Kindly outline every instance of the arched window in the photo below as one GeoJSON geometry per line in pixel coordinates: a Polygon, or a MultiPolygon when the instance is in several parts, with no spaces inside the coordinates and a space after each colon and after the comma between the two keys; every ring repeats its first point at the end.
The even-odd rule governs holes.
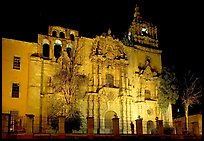
{"type": "Polygon", "coordinates": [[[56,30],[52,31],[52,36],[55,37],[57,36],[57,32],[55,31],[56,30]]]}
{"type": "Polygon", "coordinates": [[[61,55],[61,46],[59,45],[55,45],[54,48],[54,55],[57,60],[61,55]]]}
{"type": "Polygon", "coordinates": [[[65,38],[65,36],[64,32],[60,32],[60,38],[65,38]]]}
{"type": "Polygon", "coordinates": [[[74,42],[75,38],[74,34],[70,34],[70,38],[72,42],[73,40],[74,42]]]}
{"type": "Polygon", "coordinates": [[[147,36],[148,35],[148,31],[146,27],[142,27],[141,35],[143,36],[147,36]]]}
{"type": "Polygon", "coordinates": [[[106,86],[111,87],[115,86],[114,85],[114,82],[113,84],[114,80],[114,77],[110,74],[106,74],[106,86]]]}
{"type": "Polygon", "coordinates": [[[62,44],[60,40],[56,40],[54,44],[54,55],[56,59],[56,62],[61,55],[62,49],[62,44]]]}
{"type": "Polygon", "coordinates": [[[67,46],[66,50],[69,58],[71,58],[71,56],[72,44],[70,42],[67,46]]]}
{"type": "Polygon", "coordinates": [[[43,57],[48,57],[49,59],[49,51],[50,49],[49,44],[45,43],[44,45],[43,43],[43,57]]]}

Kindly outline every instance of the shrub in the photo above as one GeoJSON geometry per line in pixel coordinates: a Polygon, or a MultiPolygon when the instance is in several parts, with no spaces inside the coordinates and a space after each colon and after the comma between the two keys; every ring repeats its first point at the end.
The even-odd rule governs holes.
{"type": "Polygon", "coordinates": [[[171,135],[169,134],[173,134],[174,130],[174,128],[172,127],[164,127],[164,134],[171,135]]]}

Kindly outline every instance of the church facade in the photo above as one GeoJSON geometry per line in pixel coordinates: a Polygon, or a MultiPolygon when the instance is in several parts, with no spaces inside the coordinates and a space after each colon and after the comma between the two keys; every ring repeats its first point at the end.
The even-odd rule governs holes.
{"type": "MultiPolygon", "coordinates": [[[[78,57],[79,73],[89,78],[84,90],[77,95],[77,104],[84,117],[94,117],[94,130],[95,134],[99,129],[101,133],[110,133],[112,129],[111,122],[113,117],[117,115],[119,119],[121,133],[131,133],[130,124],[132,120],[134,122],[139,117],[143,118],[144,123],[143,130],[144,133],[150,133],[148,129],[149,124],[154,122],[156,117],[160,119],[164,119],[159,107],[157,103],[159,82],[158,77],[162,70],[161,51],[158,47],[157,27],[151,23],[143,20],[138,6],[136,6],[133,20],[123,40],[115,39],[111,32],[110,28],[106,34],[93,38],[81,37],[78,31],[58,26],[48,26],[48,35],[38,34],[38,43],[32,43],[3,38],[2,40],[3,54],[5,54],[9,47],[12,53],[2,58],[3,64],[3,82],[2,89],[3,93],[2,98],[2,113],[10,113],[10,111],[16,111],[20,117],[26,114],[31,114],[35,116],[34,125],[34,132],[38,132],[40,127],[47,128],[48,123],[47,119],[48,115],[47,107],[48,103],[45,97],[53,93],[49,86],[48,82],[52,80],[52,78],[55,73],[55,68],[61,66],[62,54],[66,54],[69,59],[70,55],[66,50],[79,48],[78,57]],[[17,62],[22,64],[17,71],[7,72],[12,68],[7,67],[17,62]],[[19,92],[18,96],[14,95],[19,92]],[[43,120],[39,119],[43,116],[43,120]],[[9,78],[5,76],[10,75],[9,78]],[[19,59],[20,61],[15,61],[19,59]]],[[[168,122],[172,122],[172,111],[170,105],[168,111],[168,122]]]]}

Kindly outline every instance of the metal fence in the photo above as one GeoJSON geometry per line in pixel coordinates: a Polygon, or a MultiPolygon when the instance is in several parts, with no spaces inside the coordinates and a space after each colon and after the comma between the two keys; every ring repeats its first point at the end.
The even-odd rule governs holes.
{"type": "Polygon", "coordinates": [[[26,122],[26,117],[24,116],[16,116],[14,117],[9,114],[5,114],[7,115],[2,115],[2,133],[14,133],[25,132],[26,130],[27,123],[26,122]]]}
{"type": "MultiPolygon", "coordinates": [[[[2,115],[2,133],[15,133],[26,132],[27,122],[27,117],[25,116],[21,116],[13,117],[9,114],[5,115],[2,115]]],[[[58,125],[58,118],[56,124],[55,126],[52,122],[53,122],[50,118],[44,117],[34,117],[32,125],[32,129],[33,133],[52,133],[50,134],[58,133],[58,129],[56,125],[57,125],[58,125]],[[56,128],[52,127],[56,126],[56,128]]],[[[188,133],[186,133],[184,125],[175,123],[164,122],[163,124],[163,128],[164,134],[180,134],[178,130],[182,128],[182,131],[181,129],[182,134],[199,134],[200,128],[197,123],[193,122],[194,123],[189,123],[189,129],[188,133]]],[[[107,119],[103,119],[97,120],[99,119],[94,119],[94,126],[93,133],[96,134],[112,134],[113,132],[113,122],[110,118],[108,121],[107,119]]],[[[158,134],[157,124],[156,121],[142,121],[142,124],[143,134],[158,134]]],[[[121,135],[124,134],[132,134],[130,122],[130,120],[123,120],[119,119],[119,132],[121,135]]],[[[87,132],[87,119],[83,118],[79,129],[78,130],[73,128],[70,133],[86,134],[87,132]]],[[[136,123],[137,122],[133,121],[134,127],[134,134],[136,134],[137,133],[136,128],[136,123]]],[[[65,129],[73,125],[65,123],[65,129]]],[[[77,126],[79,126],[79,124],[77,123],[73,123],[77,126]]]]}

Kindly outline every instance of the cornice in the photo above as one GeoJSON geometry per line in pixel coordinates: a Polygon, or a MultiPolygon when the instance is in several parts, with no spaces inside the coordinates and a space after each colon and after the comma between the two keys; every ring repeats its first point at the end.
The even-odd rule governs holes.
{"type": "Polygon", "coordinates": [[[134,48],[137,49],[147,52],[156,53],[157,54],[161,54],[162,52],[162,50],[156,49],[145,47],[138,45],[134,45],[134,48]]]}

